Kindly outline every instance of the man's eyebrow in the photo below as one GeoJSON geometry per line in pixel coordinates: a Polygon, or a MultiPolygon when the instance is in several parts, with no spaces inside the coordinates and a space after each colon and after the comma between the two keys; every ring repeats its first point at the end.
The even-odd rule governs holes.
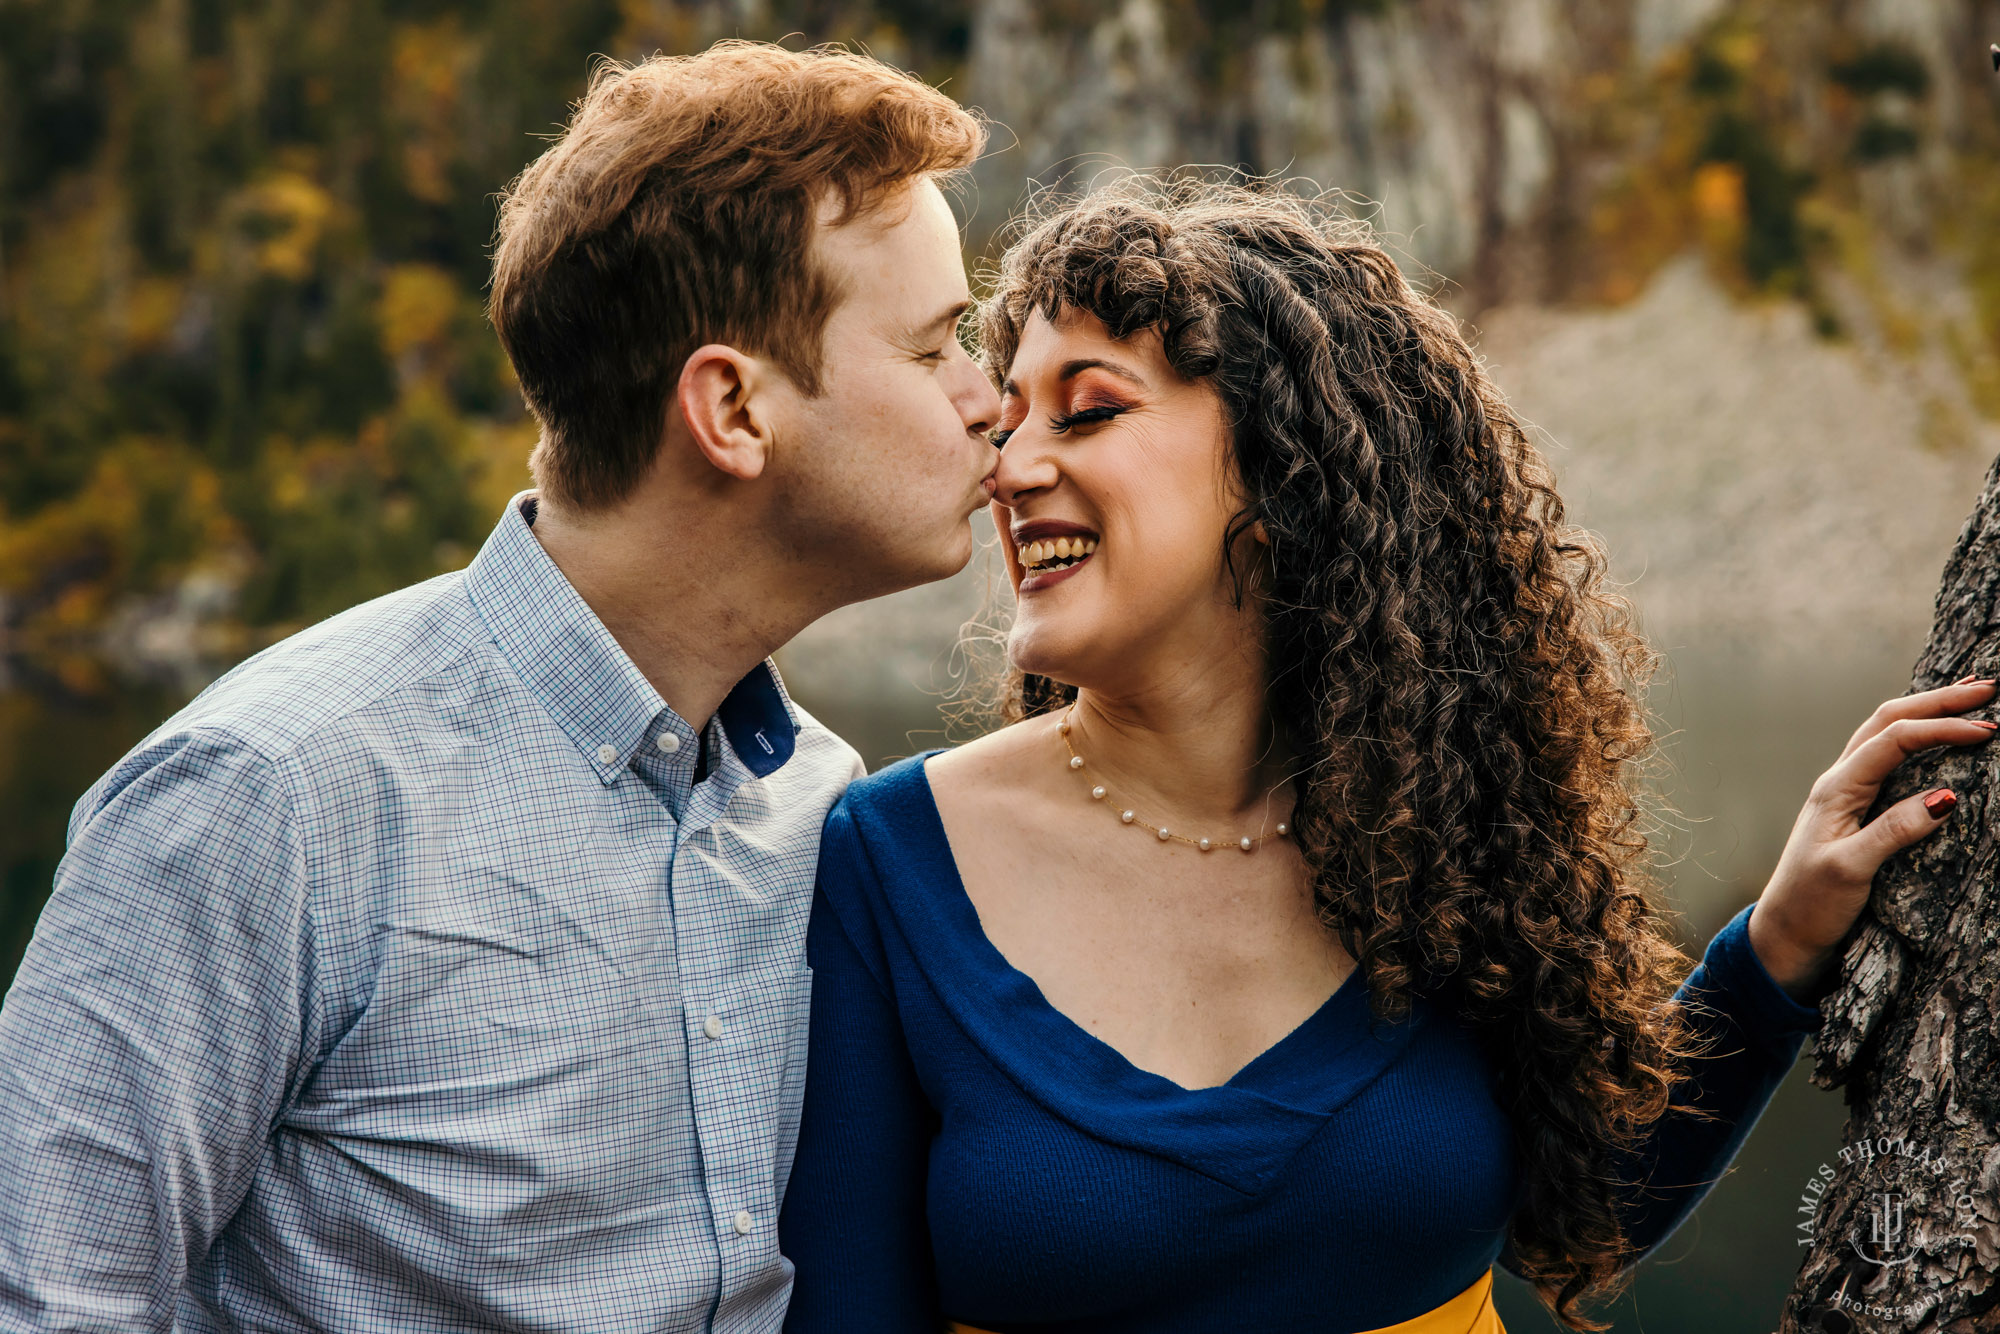
{"type": "Polygon", "coordinates": [[[916,329],[919,334],[927,334],[944,326],[955,326],[958,321],[971,307],[970,299],[960,301],[940,313],[927,323],[916,329]]]}
{"type": "MultiPolygon", "coordinates": [[[[1085,370],[1099,369],[1142,388],[1147,387],[1147,382],[1139,374],[1111,361],[1095,358],[1078,358],[1062,363],[1057,374],[1058,381],[1068,381],[1085,370]]],[[[1018,385],[1009,377],[1003,383],[1000,391],[1003,396],[1019,395],[1018,385]]]]}

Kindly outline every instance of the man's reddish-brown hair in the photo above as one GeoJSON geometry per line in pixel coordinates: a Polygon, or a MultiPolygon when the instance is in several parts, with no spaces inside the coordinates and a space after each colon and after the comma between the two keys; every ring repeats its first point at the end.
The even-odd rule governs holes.
{"type": "Polygon", "coordinates": [[[795,52],[767,44],[730,40],[697,55],[599,64],[563,135],[508,186],[499,217],[489,314],[542,432],[531,462],[539,488],[559,505],[600,509],[625,497],[653,461],[684,360],[712,341],[770,358],[809,394],[819,394],[823,327],[842,293],[815,259],[811,242],[823,201],[834,201],[836,224],[873,210],[913,179],[952,174],[970,165],[986,142],[985,125],[945,95],[889,65],[836,47],[795,52]]]}

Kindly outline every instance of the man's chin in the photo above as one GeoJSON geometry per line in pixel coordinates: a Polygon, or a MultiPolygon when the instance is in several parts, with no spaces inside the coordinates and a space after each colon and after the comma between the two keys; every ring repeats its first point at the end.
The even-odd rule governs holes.
{"type": "Polygon", "coordinates": [[[870,582],[871,588],[855,600],[875,598],[950,579],[964,570],[970,562],[975,547],[967,524],[961,534],[962,540],[947,547],[936,548],[929,553],[911,553],[911,558],[894,566],[881,568],[870,582]]]}
{"type": "Polygon", "coordinates": [[[916,584],[932,583],[951,578],[964,570],[969,563],[974,551],[974,545],[968,525],[961,525],[962,542],[956,545],[951,552],[942,555],[936,565],[916,580],[916,584]]]}
{"type": "Polygon", "coordinates": [[[967,513],[954,527],[946,540],[940,542],[936,548],[938,558],[933,570],[923,582],[930,582],[951,577],[965,569],[977,548],[971,521],[973,516],[985,508],[983,503],[967,513]]]}

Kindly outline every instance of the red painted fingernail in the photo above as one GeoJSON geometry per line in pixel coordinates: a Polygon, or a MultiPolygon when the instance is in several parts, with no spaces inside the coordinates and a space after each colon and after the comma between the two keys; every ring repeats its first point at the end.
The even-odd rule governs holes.
{"type": "Polygon", "coordinates": [[[1976,678],[1976,673],[1970,673],[1953,683],[1956,686],[1962,686],[1973,682],[1976,678]]]}
{"type": "Polygon", "coordinates": [[[1996,729],[2000,729],[2000,722],[1996,722],[1987,720],[1966,720],[1972,722],[1976,725],[1986,728],[1990,730],[1996,729]]]}
{"type": "Polygon", "coordinates": [[[1939,789],[1926,796],[1923,800],[1923,805],[1932,818],[1941,819],[1951,811],[1957,803],[1956,795],[1949,789],[1939,789]]]}

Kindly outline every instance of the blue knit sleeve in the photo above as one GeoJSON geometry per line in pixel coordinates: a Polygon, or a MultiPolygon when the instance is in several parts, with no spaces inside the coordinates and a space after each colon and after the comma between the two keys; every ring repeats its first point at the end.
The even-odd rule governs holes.
{"type": "Polygon", "coordinates": [[[1648,1254],[1668,1239],[1727,1170],[1770,1100],[1798,1058],[1806,1037],[1820,1027],[1821,1010],[1797,1002],[1771,977],[1751,947],[1748,930],[1754,904],[1738,912],[1710,942],[1703,959],[1677,992],[1676,999],[1686,1004],[1693,1027],[1712,1042],[1709,1056],[1693,1060],[1690,1071],[1673,1087],[1673,1107],[1690,1106],[1715,1113],[1717,1120],[1702,1120],[1671,1109],[1655,1125],[1640,1149],[1620,1164],[1623,1179],[1645,1185],[1621,1212],[1628,1237],[1648,1254]]]}
{"type": "Polygon", "coordinates": [[[941,1327],[926,1213],[927,1162],[936,1117],[918,1082],[891,990],[887,960],[871,909],[879,900],[872,865],[842,803],[827,823],[808,933],[808,959],[814,975],[807,1076],[798,1147],[780,1218],[780,1248],[796,1269],[785,1329],[790,1334],[933,1334],[941,1327]]]}

